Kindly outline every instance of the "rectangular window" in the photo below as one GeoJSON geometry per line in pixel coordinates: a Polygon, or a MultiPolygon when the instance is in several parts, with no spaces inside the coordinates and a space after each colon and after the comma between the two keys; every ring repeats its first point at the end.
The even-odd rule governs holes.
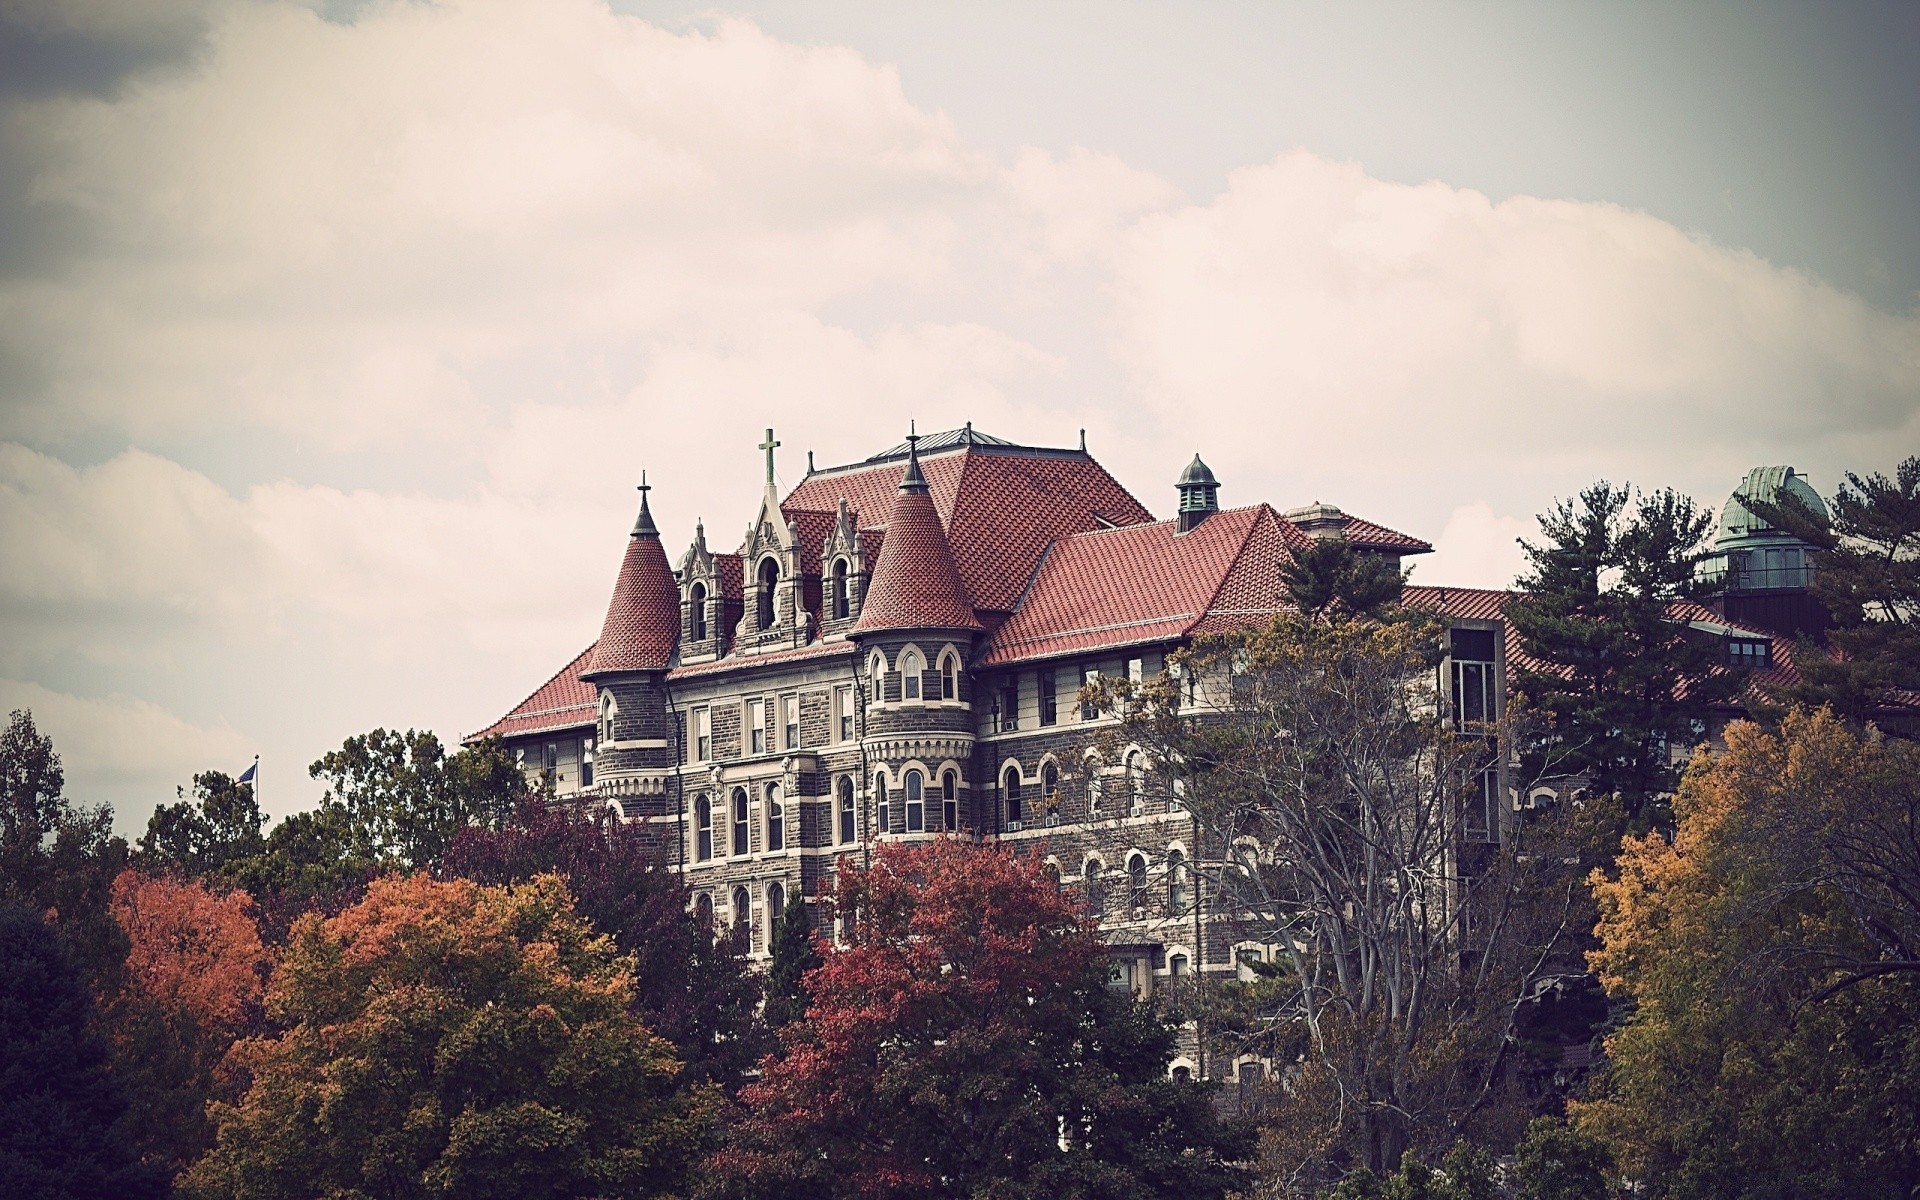
{"type": "Polygon", "coordinates": [[[548,743],[544,746],[542,776],[547,785],[552,785],[556,782],[558,765],[558,743],[548,743]]]}
{"type": "Polygon", "coordinates": [[[591,787],[593,780],[593,762],[595,743],[594,738],[586,738],[583,744],[581,770],[581,784],[583,788],[591,787]]]}
{"type": "Polygon", "coordinates": [[[790,694],[780,697],[781,716],[783,732],[783,748],[791,750],[800,748],[800,727],[798,713],[798,697],[790,694]]]}
{"type": "Polygon", "coordinates": [[[693,709],[692,716],[695,756],[695,762],[710,761],[712,754],[711,715],[710,709],[703,707],[693,709]]]}
{"type": "Polygon", "coordinates": [[[1000,723],[999,727],[1001,731],[1018,730],[1019,688],[1017,675],[1010,675],[1002,686],[999,702],[1000,723]]]}
{"type": "MultiPolygon", "coordinates": [[[[1098,667],[1083,666],[1080,671],[1080,680],[1083,690],[1087,685],[1098,682],[1100,675],[1098,667]]],[[[1081,720],[1088,721],[1095,719],[1099,714],[1097,706],[1084,702],[1081,706],[1081,720]]]]}
{"type": "Polygon", "coordinates": [[[834,715],[837,740],[841,742],[853,741],[854,736],[854,704],[853,689],[851,685],[839,685],[834,690],[834,715]]]}
{"type": "Polygon", "coordinates": [[[957,831],[959,827],[957,796],[957,782],[955,774],[948,770],[942,777],[942,790],[944,829],[950,832],[957,831]]]}
{"type": "Polygon", "coordinates": [[[1144,658],[1129,658],[1126,662],[1126,676],[1129,681],[1138,684],[1144,680],[1144,658]]]}
{"type": "Polygon", "coordinates": [[[1464,801],[1464,817],[1465,835],[1468,841],[1495,843],[1499,841],[1499,796],[1497,768],[1490,765],[1476,773],[1470,782],[1464,801]]]}
{"type": "Polygon", "coordinates": [[[1451,666],[1450,693],[1456,726],[1491,723],[1497,718],[1498,687],[1495,667],[1496,641],[1494,630],[1456,628],[1449,631],[1451,666]]]}
{"type": "Polygon", "coordinates": [[[765,701],[760,699],[747,701],[747,723],[749,730],[749,753],[757,755],[767,752],[767,714],[765,701]]]}
{"type": "Polygon", "coordinates": [[[1041,670],[1038,677],[1039,715],[1038,719],[1041,726],[1051,726],[1057,723],[1057,671],[1051,668],[1041,670]]]}
{"type": "Polygon", "coordinates": [[[1738,638],[1730,638],[1727,643],[1729,665],[1737,668],[1757,670],[1764,669],[1771,665],[1770,644],[1767,640],[1738,638]]]}

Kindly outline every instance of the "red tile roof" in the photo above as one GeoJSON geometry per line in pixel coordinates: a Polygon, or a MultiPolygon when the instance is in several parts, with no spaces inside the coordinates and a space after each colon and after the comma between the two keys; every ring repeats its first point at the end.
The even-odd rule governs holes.
{"type": "MultiPolygon", "coordinates": [[[[1127,526],[1152,522],[1152,515],[1096,461],[1080,451],[1028,449],[975,442],[922,457],[921,466],[969,601],[976,610],[1010,611],[1031,570],[1049,544],[1059,538],[1112,525],[1127,526]]],[[[863,531],[889,522],[905,464],[901,457],[812,473],[782,503],[783,512],[811,511],[831,515],[842,497],[847,501],[863,531]]]]}
{"type": "Polygon", "coordinates": [[[663,670],[671,665],[677,648],[680,625],[679,591],[657,533],[635,531],[629,541],[596,648],[582,675],[589,677],[600,673],[639,670],[663,670]]]}
{"type": "Polygon", "coordinates": [[[1058,540],[1038,566],[1014,614],[995,631],[981,660],[982,665],[1000,665],[1091,650],[1172,640],[1188,635],[1210,619],[1228,620],[1237,608],[1270,614],[1277,601],[1281,535],[1274,510],[1265,505],[1217,513],[1189,533],[1179,534],[1173,520],[1082,534],[1058,540]]]}
{"type": "Polygon", "coordinates": [[[980,629],[927,485],[916,470],[908,475],[895,499],[884,543],[872,572],[854,633],[915,629],[980,629]]]}
{"type": "Polygon", "coordinates": [[[596,646],[590,645],[500,720],[464,739],[469,742],[488,737],[504,737],[559,730],[591,725],[596,718],[597,688],[578,677],[596,646]]]}

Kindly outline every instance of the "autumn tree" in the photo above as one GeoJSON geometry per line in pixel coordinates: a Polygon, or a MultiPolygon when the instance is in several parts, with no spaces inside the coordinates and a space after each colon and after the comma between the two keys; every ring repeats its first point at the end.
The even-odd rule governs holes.
{"type": "Polygon", "coordinates": [[[1576,939],[1584,920],[1579,861],[1598,862],[1607,840],[1583,810],[1556,813],[1522,824],[1499,802],[1497,749],[1513,736],[1509,727],[1451,720],[1436,686],[1440,624],[1429,615],[1376,604],[1371,616],[1344,605],[1291,608],[1262,628],[1214,636],[1174,656],[1168,674],[1141,682],[1103,681],[1082,695],[1120,714],[1120,736],[1149,750],[1158,776],[1195,821],[1201,906],[1209,920],[1236,923],[1239,936],[1277,948],[1250,984],[1208,982],[1196,1002],[1212,1040],[1235,1036],[1231,1051],[1289,1065],[1289,1081],[1266,1101],[1264,1171],[1278,1194],[1311,1194],[1359,1164],[1385,1179],[1412,1149],[1428,1162],[1464,1137],[1510,1147],[1529,1114],[1507,1083],[1521,1011],[1542,982],[1583,972],[1576,939]]]}
{"type": "Polygon", "coordinates": [[[1221,1125],[1206,1087],[1168,1078],[1175,1035],[1148,1007],[1109,987],[1109,961],[1090,921],[1035,863],[1019,861],[1008,851],[943,839],[917,847],[881,846],[870,871],[843,870],[832,901],[851,921],[847,946],[821,946],[823,963],[804,977],[811,1000],[805,1017],[782,1030],[782,1050],[764,1064],[764,1078],[741,1093],[748,1110],[711,1166],[714,1195],[763,1197],[1053,1197],[1219,1196],[1244,1181],[1229,1164],[1247,1153],[1247,1141],[1221,1125]]]}
{"type": "Polygon", "coordinates": [[[1825,705],[1856,722],[1867,719],[1920,688],[1920,456],[1901,461],[1893,477],[1848,473],[1833,495],[1828,513],[1815,512],[1785,494],[1777,505],[1748,501],[1758,516],[1816,547],[1811,590],[1830,612],[1833,623],[1825,637],[1840,653],[1832,656],[1809,644],[1795,657],[1799,681],[1783,689],[1779,699],[1813,708],[1825,705]]]}
{"type": "Polygon", "coordinates": [[[1675,798],[1675,835],[1628,839],[1616,879],[1595,875],[1602,945],[1592,959],[1609,991],[1633,1003],[1632,1019],[1606,1042],[1609,1065],[1599,1096],[1575,1109],[1580,1126],[1605,1136],[1649,1195],[1678,1197],[1907,1197],[1920,1187],[1920,883],[1920,746],[1856,732],[1826,711],[1790,714],[1776,734],[1742,721],[1728,727],[1724,756],[1696,755],[1675,798]]]}
{"type": "Polygon", "coordinates": [[[205,1108],[218,1093],[217,1068],[237,1037],[258,1025],[270,957],[257,932],[251,900],[242,892],[215,893],[199,882],[149,877],[129,869],[114,880],[113,913],[131,943],[121,984],[104,1009],[114,1051],[114,1068],[133,1100],[127,1128],[140,1157],[174,1176],[213,1145],[213,1129],[205,1108]]]}
{"type": "Polygon", "coordinates": [[[442,874],[488,884],[522,883],[543,874],[559,874],[575,897],[576,911],[635,959],[633,987],[636,1012],[650,1029],[673,1044],[686,1080],[737,1086],[768,1046],[754,1018],[761,994],[759,978],[745,968],[746,930],[718,933],[695,913],[682,877],[666,867],[660,848],[649,843],[647,829],[537,798],[524,799],[514,818],[497,828],[467,827],[456,834],[441,864],[442,874]]]}
{"type": "Polygon", "coordinates": [[[280,1032],[245,1041],[235,1050],[252,1083],[238,1103],[215,1107],[219,1144],[181,1180],[187,1196],[297,1200],[302,1197],[647,1197],[681,1189],[689,1157],[704,1146],[703,1103],[673,1085],[678,1070],[669,1048],[634,1016],[632,963],[574,913],[565,885],[551,875],[511,889],[417,877],[376,880],[365,899],[334,918],[302,917],[266,998],[280,1032]]]}
{"type": "Polygon", "coordinates": [[[93,1004],[88,985],[54,933],[36,912],[16,904],[0,904],[0,1194],[19,1200],[66,1200],[73,1197],[158,1198],[167,1194],[164,1175],[140,1164],[128,1143],[121,1123],[127,1108],[126,1096],[109,1069],[107,1045],[93,1025],[93,1004]]]}
{"type": "Polygon", "coordinates": [[[1524,658],[1509,683],[1545,719],[1522,744],[1523,775],[1585,776],[1591,792],[1619,796],[1631,821],[1652,817],[1679,779],[1670,748],[1688,748],[1701,740],[1710,710],[1738,694],[1742,680],[1726,669],[1719,639],[1673,616],[1673,605],[1697,594],[1696,568],[1707,556],[1712,514],[1671,489],[1646,494],[1600,481],[1540,516],[1542,542],[1521,542],[1530,568],[1516,583],[1521,592],[1505,611],[1524,658]]]}

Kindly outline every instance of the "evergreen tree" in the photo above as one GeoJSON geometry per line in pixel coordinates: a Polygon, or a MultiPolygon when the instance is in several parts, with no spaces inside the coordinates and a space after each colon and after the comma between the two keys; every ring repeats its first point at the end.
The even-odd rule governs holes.
{"type": "Polygon", "coordinates": [[[766,988],[764,1019],[770,1029],[776,1031],[805,1015],[810,997],[805,984],[805,974],[820,964],[821,960],[815,948],[803,897],[796,892],[790,899],[774,930],[772,953],[766,988]]]}
{"type": "Polygon", "coordinates": [[[0,906],[0,1194],[12,1200],[135,1200],[166,1195],[165,1178],[138,1163],[120,1127],[128,1102],[109,1071],[107,1043],[90,1027],[93,1007],[86,983],[52,931],[35,913],[19,905],[0,906]]]}
{"type": "Polygon", "coordinates": [[[1291,554],[1281,565],[1281,583],[1286,598],[1303,616],[1312,619],[1340,615],[1352,617],[1376,615],[1398,600],[1407,575],[1379,555],[1357,551],[1344,536],[1315,541],[1291,554]]]}
{"type": "Polygon", "coordinates": [[[1543,728],[1522,747],[1524,778],[1584,776],[1593,792],[1618,795],[1630,819],[1641,818],[1649,803],[1672,792],[1685,749],[1702,739],[1711,708],[1734,697],[1744,681],[1725,668],[1721,642],[1675,613],[1675,604],[1696,595],[1695,568],[1706,556],[1711,514],[1671,489],[1643,495],[1600,481],[1541,515],[1543,543],[1521,542],[1531,568],[1517,583],[1523,593],[1508,606],[1506,615],[1528,661],[1510,682],[1544,718],[1543,728]]]}
{"type": "Polygon", "coordinates": [[[1789,495],[1778,505],[1748,501],[1756,515],[1816,547],[1811,590],[1830,612],[1833,624],[1826,637],[1839,656],[1828,655],[1815,645],[1803,645],[1795,661],[1801,680],[1776,698],[1814,708],[1824,705],[1855,721],[1868,719],[1903,692],[1920,691],[1920,457],[1909,457],[1900,464],[1893,477],[1848,473],[1830,503],[1831,515],[1812,512],[1789,495]]]}

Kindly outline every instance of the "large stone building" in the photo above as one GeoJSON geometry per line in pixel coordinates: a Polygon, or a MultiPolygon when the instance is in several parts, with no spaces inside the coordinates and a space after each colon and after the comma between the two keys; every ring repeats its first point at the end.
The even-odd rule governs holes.
{"type": "MultiPolygon", "coordinates": [[[[769,430],[765,493],[740,545],[715,553],[701,529],[672,568],[643,494],[599,639],[480,737],[497,736],[562,795],[608,805],[652,834],[705,913],[750,925],[754,954],[766,954],[771,920],[794,894],[813,897],[842,860],[861,861],[876,839],[994,838],[1044,858],[1098,910],[1121,978],[1143,993],[1158,979],[1194,971],[1225,973],[1271,948],[1240,940],[1230,914],[1204,913],[1192,868],[1206,849],[1177,792],[1140,748],[1123,744],[1114,719],[1077,703],[1082,684],[1097,675],[1156,676],[1168,653],[1200,634],[1266,621],[1279,601],[1281,564],[1293,550],[1336,535],[1397,564],[1430,545],[1329,506],[1218,508],[1219,483],[1197,456],[1176,479],[1176,518],[1157,519],[1085,450],[1018,446],[968,428],[909,441],[850,465],[813,470],[783,499],[776,491],[769,430]]],[[[1409,587],[1406,599],[1445,614],[1452,626],[1439,686],[1460,718],[1496,719],[1515,652],[1501,618],[1506,591],[1409,587]]],[[[1467,837],[1496,843],[1519,807],[1551,797],[1519,794],[1501,766],[1485,775],[1467,837]]],[[[1774,666],[1774,639],[1728,622],[1721,631],[1774,666]]],[[[1229,680],[1190,679],[1197,705],[1229,680]]]]}
{"type": "MultiPolygon", "coordinates": [[[[738,548],[712,551],[702,528],[672,568],[643,494],[599,639],[480,737],[497,736],[561,794],[608,804],[655,835],[705,911],[751,925],[755,953],[765,953],[770,920],[796,892],[811,897],[843,858],[864,856],[874,839],[917,840],[949,833],[1025,844],[1098,905],[1122,976],[1147,991],[1155,976],[1238,969],[1231,928],[1199,919],[1190,865],[1199,849],[1192,821],[1142,750],[1117,743],[1114,720],[1077,703],[1083,682],[1100,674],[1156,675],[1167,653],[1198,634],[1264,620],[1273,610],[1288,549],[1334,535],[1393,561],[1430,551],[1428,543],[1318,503],[1283,512],[1264,504],[1220,510],[1217,481],[1197,456],[1177,478],[1177,517],[1160,521],[1085,450],[1016,445],[966,428],[909,441],[850,465],[813,470],[783,499],[775,490],[769,430],[765,495],[738,548]]],[[[1462,671],[1491,706],[1503,688],[1498,619],[1462,612],[1462,671]]],[[[1498,837],[1490,782],[1486,837],[1498,837]]],[[[1454,607],[1487,594],[1452,590],[1454,607]]]]}

